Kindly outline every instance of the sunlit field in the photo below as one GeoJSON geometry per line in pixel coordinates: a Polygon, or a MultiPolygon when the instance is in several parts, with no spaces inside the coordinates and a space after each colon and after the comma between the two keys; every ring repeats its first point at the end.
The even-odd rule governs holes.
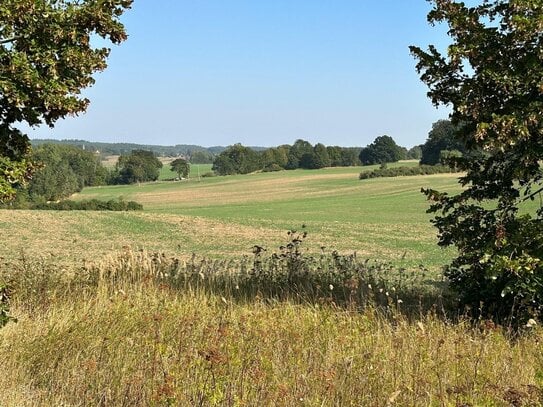
{"type": "Polygon", "coordinates": [[[425,213],[428,203],[420,191],[421,187],[451,190],[458,188],[456,174],[358,180],[358,174],[363,168],[333,168],[313,171],[302,170],[207,178],[152,183],[129,186],[110,186],[87,188],[73,199],[115,199],[134,200],[143,204],[145,211],[136,213],[19,211],[15,213],[0,211],[0,225],[7,232],[19,231],[20,238],[8,242],[3,257],[15,258],[22,253],[48,255],[64,258],[93,258],[126,246],[162,251],[180,256],[198,255],[219,258],[249,254],[254,244],[273,249],[284,243],[287,230],[299,230],[304,224],[309,235],[305,246],[312,252],[337,250],[343,253],[356,253],[361,257],[386,261],[402,267],[417,268],[421,265],[436,270],[450,258],[452,251],[437,247],[436,231],[430,223],[430,215],[425,213]]]}

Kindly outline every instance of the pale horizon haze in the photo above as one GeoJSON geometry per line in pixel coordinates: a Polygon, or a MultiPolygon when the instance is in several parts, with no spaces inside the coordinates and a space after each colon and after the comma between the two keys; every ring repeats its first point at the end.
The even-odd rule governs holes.
{"type": "Polygon", "coordinates": [[[273,146],[293,143],[297,138],[326,145],[365,146],[381,135],[390,135],[399,145],[410,147],[424,142],[433,122],[447,118],[448,109],[436,109],[426,96],[427,89],[415,71],[416,62],[409,52],[408,45],[416,45],[426,49],[428,44],[435,44],[441,49],[447,45],[446,26],[431,27],[425,19],[431,5],[425,0],[342,1],[306,0],[242,1],[206,0],[190,1],[168,0],[135,0],[132,8],[121,18],[130,38],[120,46],[113,46],[107,70],[94,76],[97,84],[83,92],[92,102],[86,114],[59,121],[54,128],[25,129],[31,138],[78,139],[93,141],[167,145],[188,144],[211,146],[239,143],[254,146],[273,146]]]}

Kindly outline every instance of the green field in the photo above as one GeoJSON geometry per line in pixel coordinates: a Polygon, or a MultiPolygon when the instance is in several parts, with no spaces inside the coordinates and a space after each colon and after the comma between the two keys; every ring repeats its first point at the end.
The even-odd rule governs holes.
{"type": "MultiPolygon", "coordinates": [[[[420,191],[421,187],[431,187],[443,190],[458,189],[456,174],[358,180],[358,173],[375,167],[353,168],[301,170],[184,180],[175,182],[159,182],[128,186],[113,186],[86,188],[73,199],[117,199],[134,200],[144,205],[144,211],[136,213],[57,212],[37,211],[0,212],[0,226],[20,235],[21,239],[7,244],[9,250],[2,257],[17,257],[21,252],[45,254],[62,259],[90,259],[128,246],[162,251],[183,257],[196,253],[202,256],[220,258],[250,255],[252,246],[257,244],[274,250],[286,241],[286,231],[305,225],[309,235],[306,245],[308,250],[314,252],[337,250],[344,253],[356,252],[359,257],[386,261],[398,266],[414,269],[420,265],[436,270],[451,258],[452,251],[437,247],[436,231],[430,223],[430,216],[424,212],[429,205],[420,191]]],[[[415,165],[414,161],[400,165],[415,165]]]]}
{"type": "MultiPolygon", "coordinates": [[[[212,164],[190,164],[190,170],[189,177],[191,179],[200,177],[205,174],[211,172],[212,164]]],[[[177,173],[173,172],[169,164],[173,159],[169,159],[167,160],[162,160],[163,166],[160,171],[159,180],[171,180],[177,178],[177,173]]]]}

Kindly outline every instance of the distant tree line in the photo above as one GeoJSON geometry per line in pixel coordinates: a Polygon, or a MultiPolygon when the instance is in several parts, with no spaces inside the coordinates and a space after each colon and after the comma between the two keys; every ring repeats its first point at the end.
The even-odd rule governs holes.
{"type": "MultiPolygon", "coordinates": [[[[110,170],[103,166],[99,152],[85,150],[68,144],[43,144],[33,149],[32,158],[38,168],[26,187],[17,189],[16,200],[8,205],[15,207],[41,208],[44,203],[63,200],[86,187],[113,184],[127,184],[158,180],[162,164],[152,152],[143,150],[135,150],[127,154],[121,155],[114,169],[110,170]]],[[[70,208],[76,208],[73,204],[70,208]]]]}
{"type": "MultiPolygon", "coordinates": [[[[405,159],[419,159],[422,165],[437,165],[445,163],[451,158],[460,156],[465,153],[465,148],[461,140],[456,137],[457,127],[447,120],[441,120],[433,124],[426,142],[409,150],[396,144],[392,137],[384,135],[378,137],[370,144],[363,148],[351,147],[327,146],[320,143],[314,145],[300,138],[291,145],[283,145],[266,149],[250,147],[236,144],[226,148],[216,155],[206,150],[193,151],[191,158],[178,158],[171,162],[171,170],[177,174],[179,179],[186,178],[190,170],[190,163],[213,163],[213,172],[219,175],[243,174],[259,171],[274,171],[298,169],[316,169],[328,167],[370,165],[390,163],[405,159]]],[[[86,187],[110,184],[129,184],[154,181],[158,180],[163,163],[157,158],[157,153],[146,149],[135,149],[120,155],[117,163],[111,171],[102,165],[100,152],[88,147],[84,149],[65,143],[41,143],[33,149],[33,159],[39,167],[28,186],[18,191],[16,204],[24,206],[24,202],[38,203],[63,200],[86,187]]]]}
{"type": "Polygon", "coordinates": [[[31,141],[33,147],[36,148],[44,144],[56,144],[74,146],[88,151],[99,152],[102,156],[113,155],[124,155],[129,154],[134,150],[144,150],[153,152],[156,156],[173,157],[182,156],[190,159],[191,162],[201,164],[208,163],[212,163],[214,157],[226,148],[221,146],[211,147],[204,147],[197,145],[179,144],[172,146],[149,145],[130,143],[119,143],[91,142],[83,140],[71,139],[64,140],[44,139],[35,139],[31,141]]]}
{"type": "Polygon", "coordinates": [[[326,146],[320,143],[313,145],[309,142],[301,139],[296,140],[293,145],[283,145],[260,151],[256,151],[252,148],[237,144],[229,147],[218,155],[213,162],[213,171],[219,175],[244,174],[257,171],[272,171],[302,169],[316,169],[328,167],[341,167],[379,164],[406,159],[421,159],[421,146],[416,146],[409,150],[396,144],[390,136],[382,136],[375,139],[373,143],[364,148],[352,147],[326,146]]]}
{"type": "Polygon", "coordinates": [[[317,169],[326,167],[345,166],[354,166],[361,165],[358,156],[361,148],[349,148],[334,146],[325,146],[319,143],[314,146],[307,141],[299,139],[292,145],[283,145],[266,149],[262,151],[256,151],[252,148],[238,144],[232,145],[218,155],[213,162],[213,171],[219,175],[244,174],[257,171],[273,171],[297,169],[317,169]]]}

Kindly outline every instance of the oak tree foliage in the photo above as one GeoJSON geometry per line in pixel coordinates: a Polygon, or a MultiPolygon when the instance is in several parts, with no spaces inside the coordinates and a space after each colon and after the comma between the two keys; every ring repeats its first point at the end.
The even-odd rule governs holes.
{"type": "Polygon", "coordinates": [[[386,135],[378,137],[369,145],[361,150],[359,157],[363,165],[370,165],[396,162],[401,159],[405,158],[405,154],[401,147],[397,145],[393,138],[386,135]]]}
{"type": "Polygon", "coordinates": [[[177,158],[170,163],[170,167],[171,171],[177,173],[177,175],[179,179],[188,177],[190,172],[190,165],[185,159],[181,158],[177,158]]]}
{"type": "Polygon", "coordinates": [[[11,199],[14,195],[16,186],[23,184],[32,176],[33,166],[29,159],[30,147],[28,137],[16,128],[22,123],[32,126],[43,124],[53,127],[58,119],[84,112],[89,104],[89,100],[81,95],[81,91],[94,83],[93,73],[106,69],[106,61],[110,52],[109,48],[93,46],[94,39],[101,38],[117,45],[128,38],[124,27],[119,20],[124,11],[131,6],[133,0],[1,0],[0,5],[0,201],[11,199]]]}
{"type": "Polygon", "coordinates": [[[137,149],[139,150],[132,150],[130,154],[122,154],[118,159],[115,170],[117,175],[113,177],[113,183],[124,184],[130,184],[144,182],[157,181],[160,175],[160,170],[163,166],[162,162],[158,159],[152,151],[137,149]]]}
{"type": "Polygon", "coordinates": [[[412,46],[410,51],[418,60],[417,69],[429,89],[428,95],[435,105],[445,104],[452,107],[451,122],[459,128],[457,134],[469,154],[450,158],[450,163],[466,173],[459,181],[463,187],[461,193],[453,194],[431,190],[424,191],[433,202],[429,210],[436,215],[433,221],[439,232],[439,243],[444,246],[454,245],[459,253],[445,271],[452,286],[458,293],[461,305],[471,308],[477,314],[509,321],[518,327],[528,319],[540,316],[543,306],[543,209],[542,205],[543,175],[541,164],[543,157],[543,3],[539,0],[488,0],[474,6],[451,0],[432,0],[433,8],[427,17],[430,24],[447,23],[451,42],[445,55],[432,45],[426,50],[412,46]]]}

